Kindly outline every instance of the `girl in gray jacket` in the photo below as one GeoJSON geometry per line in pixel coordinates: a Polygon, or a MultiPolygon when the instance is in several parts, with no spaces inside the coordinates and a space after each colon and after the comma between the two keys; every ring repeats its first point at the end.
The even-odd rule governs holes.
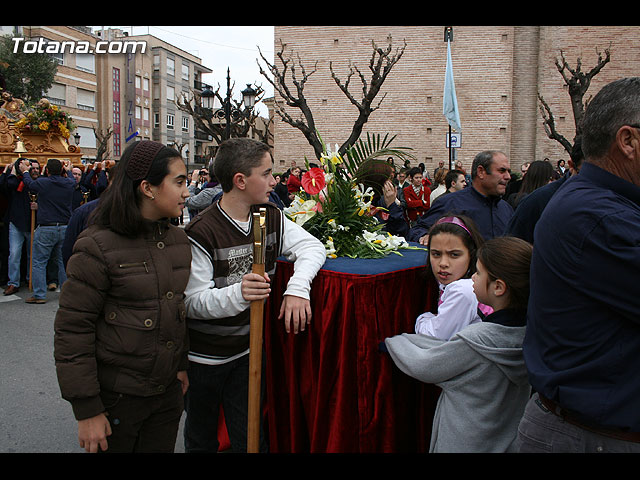
{"type": "Polygon", "coordinates": [[[395,364],[405,373],[423,382],[437,385],[442,389],[433,421],[430,452],[459,452],[472,453],[512,451],[512,444],[517,435],[517,428],[530,394],[530,388],[522,353],[522,343],[525,331],[527,305],[529,293],[529,270],[532,248],[528,242],[512,237],[500,237],[488,241],[478,250],[477,271],[473,276],[473,288],[479,302],[490,306],[495,310],[481,322],[468,325],[447,341],[420,334],[402,334],[385,340],[386,346],[395,364]]]}

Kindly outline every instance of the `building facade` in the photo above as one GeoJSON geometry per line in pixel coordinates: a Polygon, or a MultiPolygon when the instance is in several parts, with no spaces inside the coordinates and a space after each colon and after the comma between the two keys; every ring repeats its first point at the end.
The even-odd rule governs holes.
{"type": "MultiPolygon", "coordinates": [[[[594,78],[584,100],[594,95],[605,84],[618,78],[637,75],[640,65],[640,26],[479,26],[453,26],[451,49],[454,79],[461,122],[461,144],[452,151],[468,170],[477,152],[489,149],[503,150],[510,159],[512,169],[518,171],[522,163],[548,158],[553,162],[569,156],[559,143],[547,137],[539,109],[538,92],[552,108],[558,131],[572,143],[575,135],[574,119],[568,89],[554,62],[562,51],[572,69],[580,57],[582,71],[587,72],[597,64],[599,52],[610,49],[612,59],[594,78]]],[[[366,79],[370,79],[369,63],[373,49],[372,42],[383,49],[391,42],[394,51],[407,43],[403,56],[392,69],[374,103],[382,101],[365,126],[363,133],[398,135],[392,145],[411,147],[415,156],[414,165],[423,162],[431,173],[440,160],[448,164],[449,152],[447,145],[448,124],[442,113],[447,49],[442,26],[275,26],[274,49],[300,59],[307,72],[316,69],[305,84],[304,95],[311,108],[317,128],[324,141],[331,145],[343,143],[349,135],[358,113],[330,76],[330,63],[338,77],[345,82],[351,65],[357,66],[366,79]]],[[[306,156],[310,161],[316,157],[300,131],[283,122],[276,113],[274,120],[274,152],[277,168],[284,169],[294,161],[300,164],[306,156]]],[[[356,74],[351,80],[350,91],[360,101],[362,84],[356,74]]],[[[295,119],[300,116],[299,110],[285,107],[295,119]]],[[[275,102],[282,103],[276,91],[275,102]]]]}
{"type": "Polygon", "coordinates": [[[105,55],[100,64],[101,103],[100,114],[100,125],[113,125],[114,134],[111,139],[113,158],[117,160],[129,143],[143,139],[157,141],[178,149],[189,166],[202,164],[208,140],[197,132],[192,118],[177,108],[175,102],[182,94],[189,94],[191,88],[199,92],[203,89],[202,75],[212,71],[202,65],[200,59],[151,35],[126,36],[121,30],[110,29],[95,32],[97,36],[106,41],[131,42],[139,47],[120,54],[105,55]],[[142,44],[147,47],[142,51],[142,44]]]}
{"type": "MultiPolygon", "coordinates": [[[[98,126],[98,88],[97,73],[98,67],[95,55],[86,53],[78,53],[69,48],[61,48],[58,53],[50,54],[57,63],[57,70],[53,83],[48,92],[44,95],[50,102],[63,108],[73,119],[78,128],[69,139],[70,144],[75,144],[73,136],[76,133],[80,135],[79,146],[83,153],[83,158],[94,158],[97,146],[93,128],[98,126]]],[[[60,26],[19,26],[17,27],[3,27],[2,34],[13,34],[15,29],[20,36],[35,41],[42,39],[44,45],[50,42],[71,42],[75,44],[79,42],[88,42],[93,49],[97,40],[88,27],[60,26]]]]}
{"type": "Polygon", "coordinates": [[[69,113],[77,126],[75,133],[80,135],[80,145],[83,155],[83,162],[90,163],[95,160],[100,136],[112,129],[104,159],[117,161],[130,143],[144,139],[157,141],[178,149],[189,166],[203,165],[210,140],[195,128],[195,123],[189,115],[178,110],[174,102],[180,95],[189,93],[190,89],[201,92],[204,86],[201,75],[211,73],[210,69],[202,65],[199,58],[151,35],[128,36],[120,29],[108,29],[92,32],[91,27],[75,26],[20,26],[16,27],[0,27],[0,35],[19,35],[31,41],[42,41],[45,46],[51,42],[67,42],[59,52],[51,55],[58,65],[53,84],[43,96],[69,113]],[[78,42],[88,43],[91,53],[79,53],[78,42]],[[97,42],[105,42],[109,49],[99,52],[96,48],[97,42]]]}

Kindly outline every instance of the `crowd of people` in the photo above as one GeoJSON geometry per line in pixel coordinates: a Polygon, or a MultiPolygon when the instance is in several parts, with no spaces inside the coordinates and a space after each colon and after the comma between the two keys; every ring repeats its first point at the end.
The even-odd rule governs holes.
{"type": "Polygon", "coordinates": [[[589,103],[568,162],[558,162],[556,169],[546,160],[524,164],[521,185],[510,184],[509,164],[503,152],[489,151],[478,154],[473,161],[471,186],[435,202],[410,231],[409,238],[429,247],[429,263],[441,290],[436,311],[419,315],[414,330],[386,339],[382,347],[401,371],[425,383],[436,384],[442,389],[433,421],[430,452],[640,452],[640,412],[637,408],[636,351],[640,341],[637,275],[640,263],[640,78],[625,78],[605,85],[589,103]]]}
{"type": "MultiPolygon", "coordinates": [[[[569,161],[553,166],[548,159],[522,163],[522,178],[512,178],[508,156],[494,149],[476,154],[468,175],[460,163],[449,171],[441,161],[431,176],[424,165],[394,169],[376,202],[385,209],[384,228],[428,248],[428,267],[438,286],[438,305],[416,317],[415,330],[382,340],[379,346],[403,373],[442,388],[432,428],[430,452],[640,451],[640,410],[636,409],[640,297],[635,276],[640,269],[640,78],[625,78],[604,86],[589,104],[569,161]]],[[[294,272],[284,292],[279,319],[287,333],[300,334],[311,324],[310,287],[327,256],[323,244],[282,213],[301,187],[299,166],[274,177],[272,154],[266,145],[246,138],[224,141],[209,168],[188,173],[178,151],[152,141],[140,141],[126,149],[118,165],[109,170],[97,164],[85,173],[57,160],[49,160],[42,175],[34,162],[20,158],[0,175],[0,187],[7,198],[8,280],[5,296],[17,292],[26,271],[32,275],[33,295],[26,303],[45,303],[49,269],[61,288],[54,328],[54,356],[62,397],[69,401],[78,424],[79,444],[89,452],[173,452],[181,414],[186,411],[184,439],[186,452],[217,452],[219,414],[222,408],[233,451],[246,452],[250,308],[270,296],[276,258],[282,255],[294,262],[294,272]],[[253,215],[261,207],[267,209],[265,275],[253,273],[253,215]],[[36,217],[32,269],[25,269],[31,217],[36,217]],[[179,220],[187,207],[190,221],[179,220]]],[[[261,429],[260,451],[268,452],[268,443],[261,429]]]]}
{"type": "Polygon", "coordinates": [[[0,174],[0,196],[5,207],[3,214],[2,248],[0,260],[0,274],[7,285],[3,292],[4,296],[15,294],[24,286],[32,285],[33,294],[25,302],[39,304],[46,303],[46,292],[56,290],[66,280],[65,265],[63,259],[63,242],[72,213],[82,205],[95,200],[107,187],[108,168],[106,162],[96,163],[85,170],[57,159],[49,159],[41,172],[41,165],[34,159],[18,158],[14,163],[6,166],[0,174]]]}

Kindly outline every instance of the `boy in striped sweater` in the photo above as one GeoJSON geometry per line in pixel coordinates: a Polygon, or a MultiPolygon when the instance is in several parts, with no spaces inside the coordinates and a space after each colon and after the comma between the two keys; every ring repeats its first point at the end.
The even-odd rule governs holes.
{"type": "MultiPolygon", "coordinates": [[[[288,283],[280,312],[286,331],[296,334],[303,331],[311,318],[309,298],[311,282],[324,263],[326,256],[325,249],[321,242],[283,215],[282,211],[269,202],[269,195],[277,183],[272,174],[273,161],[268,145],[244,137],[222,142],[214,162],[214,172],[223,189],[222,197],[201,213],[185,229],[192,245],[192,259],[190,279],[185,292],[190,342],[189,390],[186,397],[185,452],[216,452],[218,448],[217,425],[219,410],[222,406],[233,452],[246,452],[249,351],[250,302],[256,300],[264,300],[270,295],[270,277],[275,273],[276,259],[282,255],[294,262],[294,273],[288,283]],[[253,260],[252,213],[261,207],[267,208],[265,276],[251,273],[253,260]]],[[[261,452],[268,449],[261,434],[261,452]]]]}

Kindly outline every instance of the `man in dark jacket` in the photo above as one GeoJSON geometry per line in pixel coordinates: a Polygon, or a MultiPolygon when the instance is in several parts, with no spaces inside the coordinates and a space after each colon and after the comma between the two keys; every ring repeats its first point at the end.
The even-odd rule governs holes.
{"type": "MultiPolygon", "coordinates": [[[[29,190],[23,181],[23,175],[17,167],[24,159],[20,158],[12,166],[7,166],[0,178],[0,184],[7,195],[9,204],[8,206],[7,219],[9,226],[9,244],[8,273],[9,281],[3,295],[11,295],[19,291],[21,280],[21,266],[23,245],[30,245],[30,205],[29,190]]],[[[27,257],[30,249],[27,248],[27,257]]]]}
{"type": "Polygon", "coordinates": [[[32,273],[33,296],[25,300],[25,302],[42,304],[46,302],[46,267],[52,252],[57,251],[59,286],[63,284],[66,279],[61,250],[68,222],[72,213],[73,194],[76,183],[69,168],[68,172],[63,168],[63,164],[58,159],[49,159],[46,168],[47,175],[33,180],[28,171],[30,166],[28,161],[21,162],[19,168],[23,175],[23,181],[27,187],[38,195],[37,227],[34,233],[33,248],[32,273]]]}
{"type": "Polygon", "coordinates": [[[74,210],[86,202],[90,194],[89,189],[81,182],[83,175],[82,170],[78,167],[73,167],[71,171],[72,175],[76,182],[74,189],[73,199],[72,204],[72,210],[74,210]]]}
{"type": "Polygon", "coordinates": [[[456,192],[448,194],[439,201],[432,205],[428,212],[421,216],[414,227],[409,231],[408,240],[418,242],[424,245],[428,244],[428,232],[431,226],[443,215],[449,213],[466,215],[475,222],[481,234],[485,240],[504,235],[507,225],[513,214],[513,208],[501,198],[505,194],[506,186],[511,177],[508,158],[505,154],[499,151],[483,151],[475,156],[472,166],[472,183],[470,188],[465,188],[456,192]]]}
{"type": "Polygon", "coordinates": [[[640,452],[640,379],[637,373],[640,368],[640,333],[638,313],[640,309],[640,283],[636,282],[640,265],[640,78],[622,78],[602,87],[589,103],[581,123],[584,160],[579,173],[566,180],[547,204],[534,230],[534,246],[530,274],[530,291],[523,351],[531,386],[536,392],[530,399],[518,428],[519,452],[640,452]]]}

